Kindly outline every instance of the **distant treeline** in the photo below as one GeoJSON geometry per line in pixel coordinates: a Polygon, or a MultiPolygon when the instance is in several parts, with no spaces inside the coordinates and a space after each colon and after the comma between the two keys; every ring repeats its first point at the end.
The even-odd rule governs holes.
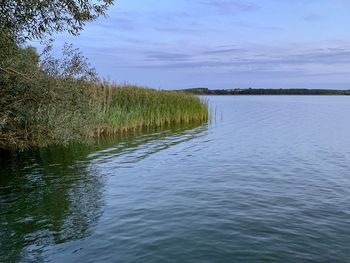
{"type": "Polygon", "coordinates": [[[350,95],[350,90],[345,90],[323,89],[256,89],[252,88],[246,89],[219,89],[211,90],[207,88],[194,88],[190,89],[185,89],[184,91],[198,95],[350,95]]]}

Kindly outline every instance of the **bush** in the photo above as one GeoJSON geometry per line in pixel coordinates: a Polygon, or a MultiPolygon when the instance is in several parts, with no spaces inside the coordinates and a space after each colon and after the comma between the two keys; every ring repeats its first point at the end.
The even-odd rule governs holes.
{"type": "Polygon", "coordinates": [[[0,41],[0,49],[5,48],[7,52],[1,53],[0,72],[0,149],[10,149],[23,150],[32,146],[45,146],[51,144],[67,144],[71,142],[86,141],[96,136],[152,127],[206,120],[208,116],[207,105],[197,97],[180,92],[155,90],[133,86],[119,86],[100,81],[85,57],[70,45],[65,45],[62,59],[58,60],[50,56],[50,46],[44,51],[42,63],[39,62],[39,56],[33,47],[21,47],[9,38],[0,41]]]}

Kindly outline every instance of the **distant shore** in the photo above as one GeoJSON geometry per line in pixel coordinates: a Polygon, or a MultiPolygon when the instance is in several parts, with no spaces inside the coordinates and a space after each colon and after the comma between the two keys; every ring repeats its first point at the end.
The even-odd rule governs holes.
{"type": "Polygon", "coordinates": [[[193,88],[189,89],[183,89],[183,91],[197,95],[350,95],[350,90],[321,89],[257,89],[253,88],[245,89],[219,89],[197,88],[193,88]]]}

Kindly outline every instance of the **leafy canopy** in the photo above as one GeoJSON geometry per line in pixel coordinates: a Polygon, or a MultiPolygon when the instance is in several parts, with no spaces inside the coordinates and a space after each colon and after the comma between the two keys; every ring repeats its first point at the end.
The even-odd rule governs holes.
{"type": "Polygon", "coordinates": [[[4,32],[5,31],[20,40],[37,39],[42,39],[46,35],[50,35],[56,32],[69,32],[70,34],[77,35],[83,28],[86,22],[95,20],[98,16],[104,16],[109,6],[113,4],[114,0],[0,0],[0,30],[4,32]]]}

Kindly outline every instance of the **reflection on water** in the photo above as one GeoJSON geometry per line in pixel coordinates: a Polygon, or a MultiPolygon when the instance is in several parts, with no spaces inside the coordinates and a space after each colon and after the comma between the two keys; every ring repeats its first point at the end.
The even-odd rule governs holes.
{"type": "Polygon", "coordinates": [[[112,159],[113,165],[109,167],[110,171],[119,167],[126,167],[146,158],[152,154],[197,137],[206,131],[207,127],[204,125],[199,127],[182,127],[130,135],[122,135],[111,138],[100,139],[95,145],[74,145],[67,147],[52,147],[37,151],[26,152],[17,156],[3,156],[0,160],[0,262],[13,262],[17,261],[34,262],[48,261],[41,255],[51,246],[85,238],[90,234],[92,228],[97,224],[99,217],[103,214],[105,181],[109,171],[101,172],[101,166],[112,159]],[[95,168],[98,163],[99,169],[95,168]]]}
{"type": "Polygon", "coordinates": [[[215,119],[207,125],[169,129],[106,139],[88,147],[77,145],[67,148],[53,147],[37,152],[30,152],[15,158],[1,160],[0,195],[0,262],[119,262],[123,263],[140,262],[160,263],[167,262],[247,262],[251,263],[270,262],[349,262],[350,254],[350,108],[349,97],[343,96],[229,96],[219,97],[209,97],[215,119]]]}

